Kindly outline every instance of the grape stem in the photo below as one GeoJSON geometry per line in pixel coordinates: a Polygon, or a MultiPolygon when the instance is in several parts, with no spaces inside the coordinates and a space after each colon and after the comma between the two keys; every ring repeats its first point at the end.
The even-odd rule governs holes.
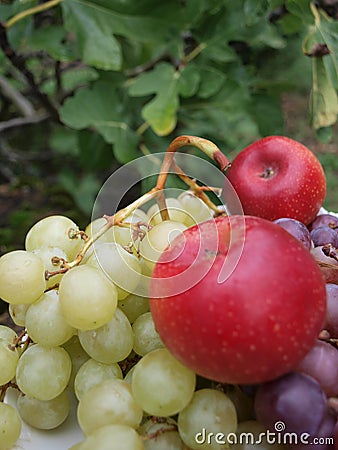
{"type": "Polygon", "coordinates": [[[174,166],[174,169],[186,184],[193,189],[197,196],[201,198],[208,206],[218,214],[220,214],[219,209],[211,201],[204,192],[207,189],[198,186],[196,182],[190,179],[177,165],[174,161],[175,152],[181,148],[187,146],[192,146],[198,148],[211,159],[216,162],[221,170],[224,171],[230,166],[229,160],[214,143],[201,137],[184,135],[176,138],[171,142],[166,151],[155,187],[140,197],[123,209],[111,216],[106,215],[102,216],[106,219],[106,224],[101,227],[92,237],[86,240],[84,246],[72,262],[65,262],[60,270],[53,272],[46,272],[46,279],[50,279],[54,275],[67,272],[70,269],[80,264],[84,256],[93,243],[103,235],[113,226],[121,226],[122,222],[134,211],[152,199],[156,198],[159,205],[162,220],[168,220],[169,216],[165,201],[164,190],[167,178],[171,167],[174,166]]]}

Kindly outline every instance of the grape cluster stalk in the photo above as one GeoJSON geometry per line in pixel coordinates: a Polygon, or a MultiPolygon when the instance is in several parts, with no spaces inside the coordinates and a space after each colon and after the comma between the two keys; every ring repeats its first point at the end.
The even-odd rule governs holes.
{"type": "Polygon", "coordinates": [[[84,438],[67,450],[218,450],[229,447],[239,450],[258,447],[265,450],[272,448],[306,449],[300,438],[305,432],[313,450],[330,450],[338,446],[338,282],[337,259],[322,250],[337,247],[338,219],[332,214],[322,214],[308,227],[293,219],[283,219],[275,221],[304,244],[321,266],[327,289],[327,314],[323,332],[312,349],[292,372],[258,385],[230,385],[203,378],[178,361],[165,346],[156,329],[149,305],[148,291],[151,274],[156,262],[171,242],[188,228],[224,214],[224,209],[215,204],[205,192],[214,188],[197,186],[174,162],[174,152],[186,145],[193,145],[207,154],[224,170],[229,163],[214,144],[200,138],[185,136],[174,140],[167,152],[155,188],[116,214],[95,219],[82,232],[70,218],[63,216],[49,216],[34,224],[26,235],[25,249],[7,253],[0,258],[0,297],[9,304],[9,312],[14,323],[24,330],[20,335],[7,326],[0,326],[0,450],[10,450],[20,438],[23,421],[32,427],[42,430],[51,430],[60,426],[68,419],[71,401],[76,401],[78,422],[84,438]],[[165,196],[164,187],[170,166],[187,184],[189,188],[176,198],[165,196]],[[279,431],[278,440],[268,440],[267,430],[276,432],[276,423],[285,424],[285,432],[292,433],[293,441],[279,431]],[[14,388],[18,393],[16,407],[6,402],[6,393],[14,388]],[[250,435],[254,441],[248,443],[241,435],[250,435]],[[156,203],[148,208],[147,202],[154,199],[156,203]]]}

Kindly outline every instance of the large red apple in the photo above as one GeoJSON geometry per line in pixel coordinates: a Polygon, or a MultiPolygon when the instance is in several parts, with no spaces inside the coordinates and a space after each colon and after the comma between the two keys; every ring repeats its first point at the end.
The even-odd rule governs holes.
{"type": "Polygon", "coordinates": [[[274,220],[283,217],[290,217],[298,220],[307,225],[314,220],[325,198],[326,192],[326,180],[324,172],[320,163],[314,154],[304,145],[287,137],[279,136],[270,136],[253,143],[239,153],[234,159],[231,166],[226,174],[240,198],[242,205],[245,214],[258,216],[270,220],[274,220]]]}
{"type": "Polygon", "coordinates": [[[186,230],[172,242],[170,248],[162,254],[153,271],[150,289],[150,305],[155,325],[164,343],[176,358],[197,373],[207,378],[227,383],[258,383],[272,379],[291,370],[313,346],[325,320],[326,298],[325,285],[320,271],[309,251],[298,241],[281,227],[263,218],[232,216],[208,221],[186,230]],[[192,273],[199,274],[199,279],[192,280],[192,273]]]}

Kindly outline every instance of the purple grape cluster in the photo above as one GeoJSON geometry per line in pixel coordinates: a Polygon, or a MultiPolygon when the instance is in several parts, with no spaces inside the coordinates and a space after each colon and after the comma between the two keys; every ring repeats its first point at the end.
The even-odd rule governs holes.
{"type": "MultiPolygon", "coordinates": [[[[338,246],[338,218],[331,214],[323,214],[318,216],[310,226],[306,227],[303,223],[291,218],[280,218],[274,222],[280,226],[304,244],[320,265],[326,285],[327,299],[327,309],[326,320],[321,334],[311,350],[297,366],[290,372],[281,377],[251,388],[250,393],[254,400],[254,417],[271,432],[276,433],[288,449],[295,450],[338,450],[338,272],[338,246]]],[[[243,386],[243,391],[248,394],[247,386],[243,386]]]]}

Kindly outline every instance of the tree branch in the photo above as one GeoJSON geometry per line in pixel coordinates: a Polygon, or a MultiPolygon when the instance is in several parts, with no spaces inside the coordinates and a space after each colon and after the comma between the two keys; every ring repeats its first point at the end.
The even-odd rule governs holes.
{"type": "Polygon", "coordinates": [[[0,122],[0,132],[11,128],[23,126],[30,125],[42,122],[46,120],[50,117],[48,114],[40,115],[37,114],[33,115],[24,117],[9,119],[8,121],[0,122]]]}
{"type": "Polygon", "coordinates": [[[0,22],[0,47],[3,51],[5,55],[18,70],[23,74],[29,85],[32,90],[33,94],[36,96],[52,118],[57,121],[60,121],[58,112],[56,108],[45,93],[41,92],[35,80],[33,75],[26,66],[24,58],[15,52],[15,51],[11,46],[8,40],[6,27],[4,23],[0,22]]]}
{"type": "Polygon", "coordinates": [[[29,117],[34,115],[35,111],[33,105],[16,89],[12,86],[6,78],[0,75],[0,88],[2,91],[3,95],[7,97],[16,107],[21,113],[25,117],[29,117]]]}

